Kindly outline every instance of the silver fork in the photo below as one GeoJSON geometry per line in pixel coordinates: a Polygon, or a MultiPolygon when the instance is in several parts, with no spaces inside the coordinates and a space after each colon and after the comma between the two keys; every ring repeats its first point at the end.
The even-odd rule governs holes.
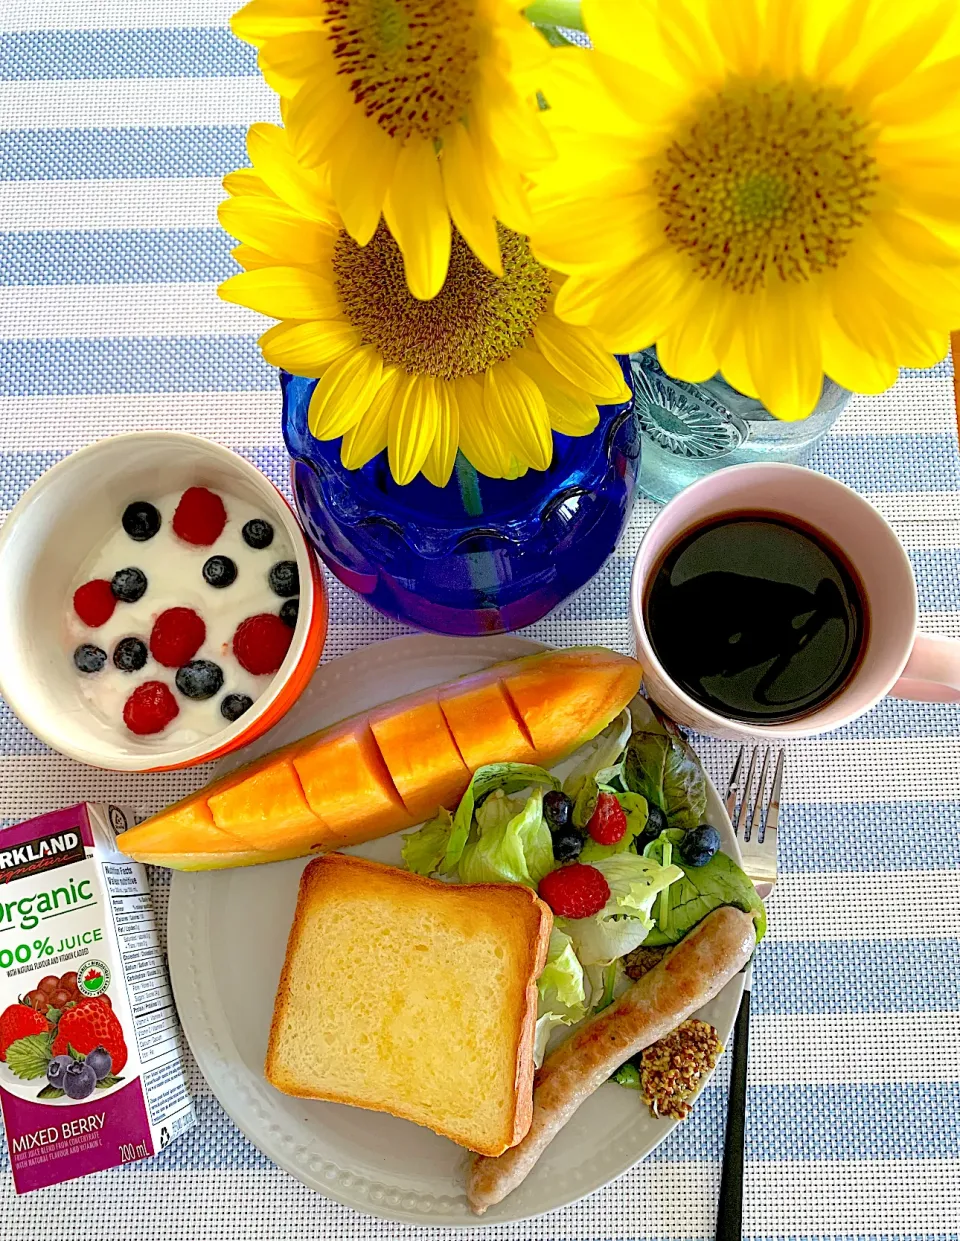
{"type": "MultiPolygon", "coordinates": [[[[762,898],[766,899],[777,880],[777,840],[781,789],[784,767],[784,751],[779,751],[768,800],[766,793],[772,749],[768,746],[764,754],[759,780],[754,784],[760,749],[755,747],[751,755],[745,781],[741,779],[746,750],[745,746],[740,750],[729,782],[725,805],[741,848],[744,869],[762,898]]],[[[735,1028],[725,1140],[716,1230],[717,1241],[742,1241],[744,1155],[749,1025],[752,972],[752,961],[744,968],[744,988],[735,1028]]]]}

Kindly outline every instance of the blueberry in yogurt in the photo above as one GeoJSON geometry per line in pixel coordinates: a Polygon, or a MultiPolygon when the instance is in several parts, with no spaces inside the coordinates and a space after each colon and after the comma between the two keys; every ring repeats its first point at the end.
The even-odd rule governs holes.
{"type": "Polygon", "coordinates": [[[137,601],[145,594],[148,583],[146,575],[137,567],[128,567],[118,571],[113,577],[111,583],[111,590],[115,598],[122,602],[132,603],[137,601]]]}
{"type": "Polygon", "coordinates": [[[281,598],[288,598],[299,594],[299,576],[296,561],[290,560],[283,560],[273,565],[269,573],[269,583],[273,592],[281,598]]]}
{"type": "Polygon", "coordinates": [[[253,704],[252,698],[246,694],[232,693],[225,696],[220,705],[220,712],[223,717],[230,722],[234,722],[242,716],[253,704]]]}
{"type": "Polygon", "coordinates": [[[145,665],[148,657],[148,650],[146,644],[141,640],[135,637],[127,637],[118,642],[113,654],[113,664],[121,671],[130,673],[141,670],[145,665]]]}
{"type": "Polygon", "coordinates": [[[106,652],[100,648],[90,643],[83,643],[75,649],[73,659],[76,667],[81,673],[90,674],[98,672],[103,668],[106,661],[106,652]]]}
{"type": "Polygon", "coordinates": [[[264,519],[254,518],[245,523],[242,529],[242,537],[247,545],[256,550],[262,550],[270,546],[274,538],[274,530],[272,525],[264,519]]]}
{"type": "Polygon", "coordinates": [[[159,510],[152,504],[146,501],[135,501],[128,505],[124,511],[122,518],[122,524],[123,528],[130,538],[138,542],[144,542],[154,537],[159,531],[161,524],[161,518],[159,510]]]}
{"type": "Polygon", "coordinates": [[[238,572],[236,563],[229,557],[224,555],[214,555],[203,564],[202,575],[207,584],[217,589],[221,589],[229,586],[235,582],[238,572]]]}
{"type": "Polygon", "coordinates": [[[295,629],[297,624],[299,612],[299,598],[291,598],[286,601],[280,609],[279,614],[281,620],[291,629],[295,629]]]}
{"type": "Polygon", "coordinates": [[[200,700],[210,698],[222,688],[224,680],[223,670],[216,663],[202,659],[195,659],[180,667],[175,678],[177,689],[188,698],[200,700]]]}

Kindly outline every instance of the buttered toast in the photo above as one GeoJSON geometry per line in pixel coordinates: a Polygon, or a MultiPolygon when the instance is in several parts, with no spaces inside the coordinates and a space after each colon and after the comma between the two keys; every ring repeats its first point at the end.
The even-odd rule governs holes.
{"type": "Polygon", "coordinates": [[[537,1005],[537,980],[545,960],[552,922],[550,911],[529,889],[515,885],[449,885],[360,858],[333,853],[312,861],[304,871],[276,1000],[265,1066],[267,1079],[284,1093],[388,1112],[427,1127],[476,1152],[494,1156],[519,1142],[529,1129],[532,1113],[533,1047],[537,1005]]]}

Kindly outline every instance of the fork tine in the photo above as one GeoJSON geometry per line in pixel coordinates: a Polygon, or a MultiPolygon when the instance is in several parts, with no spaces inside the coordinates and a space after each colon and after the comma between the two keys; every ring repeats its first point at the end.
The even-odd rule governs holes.
{"type": "Polygon", "coordinates": [[[764,807],[765,795],[771,752],[771,747],[768,746],[765,752],[752,814],[749,827],[749,835],[743,838],[758,841],[764,807]]]}
{"type": "Polygon", "coordinates": [[[767,847],[775,850],[779,817],[781,788],[785,762],[785,750],[779,752],[772,786],[770,799],[763,827],[763,842],[767,847]]]}
{"type": "Polygon", "coordinates": [[[746,827],[750,798],[756,769],[759,747],[755,747],[752,752],[742,796],[739,812],[734,827],[735,834],[742,838],[746,827]]]}
{"type": "Polygon", "coordinates": [[[742,745],[736,759],[734,767],[730,776],[725,802],[727,814],[733,822],[738,796],[741,771],[746,750],[746,746],[742,745]]]}

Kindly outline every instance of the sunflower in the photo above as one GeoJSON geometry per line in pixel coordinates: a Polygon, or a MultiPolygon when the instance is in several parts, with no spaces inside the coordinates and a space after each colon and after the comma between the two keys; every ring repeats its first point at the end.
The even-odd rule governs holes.
{"type": "Polygon", "coordinates": [[[556,283],[551,273],[532,257],[526,238],[498,224],[497,237],[503,275],[497,276],[478,260],[457,229],[453,232],[449,270],[437,296],[426,301],[413,297],[405,281],[402,255],[389,230],[382,223],[363,247],[348,233],[332,199],[325,174],[299,165],[283,128],[259,123],[248,132],[248,151],[254,168],[229,174],[223,185],[231,197],[220,205],[220,222],[241,243],[232,253],[245,271],[220,284],[220,296],[281,320],[259,339],[266,361],[302,376],[319,378],[309,409],[309,429],[319,440],[342,438],[341,457],[346,468],[359,468],[386,447],[391,470],[398,483],[409,483],[420,471],[438,487],[449,481],[458,448],[479,471],[491,477],[517,477],[529,468],[546,469],[553,455],[552,430],[571,436],[587,435],[598,423],[597,405],[630,399],[617,363],[590,328],[565,325],[553,313],[556,283]]]}
{"type": "Polygon", "coordinates": [[[345,229],[359,245],[368,244],[384,217],[403,255],[409,287],[421,300],[435,296],[445,281],[453,244],[451,220],[463,240],[492,272],[502,275],[497,219],[517,233],[530,233],[525,171],[552,157],[552,147],[540,119],[536,95],[538,72],[552,54],[548,43],[521,17],[522,0],[252,0],[231,20],[235,34],[259,48],[259,64],[266,81],[284,98],[283,115],[299,160],[310,168],[329,164],[331,192],[345,229]]]}
{"type": "Polygon", "coordinates": [[[582,11],[594,50],[564,51],[546,85],[559,160],[538,174],[535,255],[570,276],[557,297],[556,313],[568,323],[593,326],[610,349],[634,352],[656,342],[660,363],[673,376],[697,383],[717,372],[782,418],[801,418],[815,407],[824,371],[840,385],[862,392],[880,392],[896,380],[899,366],[928,367],[945,357],[949,330],[960,324],[960,5],[952,0],[585,0],[582,11]]]}

